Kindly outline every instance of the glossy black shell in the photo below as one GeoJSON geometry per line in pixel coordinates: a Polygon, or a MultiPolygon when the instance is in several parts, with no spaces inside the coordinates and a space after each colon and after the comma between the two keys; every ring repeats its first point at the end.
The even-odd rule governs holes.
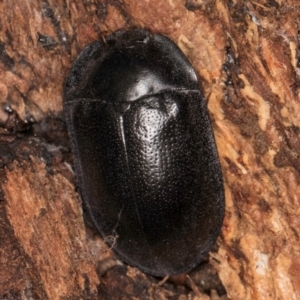
{"type": "Polygon", "coordinates": [[[163,35],[152,35],[146,30],[117,31],[103,42],[99,41],[92,43],[83,50],[73,65],[66,83],[64,101],[64,108],[75,160],[75,171],[78,178],[82,196],[97,227],[105,239],[124,261],[148,273],[159,276],[182,273],[196,266],[207,254],[219,234],[224,215],[224,194],[221,169],[205,100],[200,92],[196,74],[186,57],[172,41],[163,35]]]}

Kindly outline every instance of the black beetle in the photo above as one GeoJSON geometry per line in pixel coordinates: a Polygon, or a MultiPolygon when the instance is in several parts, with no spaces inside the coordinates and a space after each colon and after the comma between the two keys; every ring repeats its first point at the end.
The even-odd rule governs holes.
{"type": "Polygon", "coordinates": [[[224,193],[221,169],[205,100],[200,90],[196,74],[186,57],[172,41],[163,35],[152,35],[147,31],[140,28],[127,31],[118,31],[106,38],[104,42],[96,41],[85,48],[74,63],[66,82],[64,100],[64,108],[74,156],[75,169],[83,199],[97,227],[103,236],[123,260],[147,273],[158,276],[178,274],[189,270],[198,264],[207,254],[219,234],[224,214],[224,193]]]}

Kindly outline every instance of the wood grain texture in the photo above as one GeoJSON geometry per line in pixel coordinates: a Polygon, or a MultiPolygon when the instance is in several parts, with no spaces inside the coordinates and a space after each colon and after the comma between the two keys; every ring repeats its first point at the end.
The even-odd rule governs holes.
{"type": "MultiPolygon", "coordinates": [[[[158,287],[157,280],[121,265],[101,277],[97,265],[99,260],[110,259],[111,255],[98,236],[86,234],[74,177],[66,163],[71,163],[67,139],[63,127],[62,94],[65,77],[78,53],[89,43],[105,36],[118,29],[141,27],[165,34],[178,44],[198,73],[209,108],[223,171],[226,193],[226,213],[218,250],[211,253],[210,259],[231,299],[300,299],[299,266],[300,166],[299,41],[300,6],[297,0],[276,0],[242,1],[203,0],[135,1],[130,0],[16,1],[2,0],[0,4],[0,120],[1,127],[0,168],[1,183],[0,204],[0,299],[120,299],[123,291],[126,299],[168,299],[191,296],[195,299],[220,299],[214,292],[203,293],[206,289],[197,283],[199,291],[180,286],[176,288],[170,282],[158,287]],[[59,118],[55,126],[50,124],[51,117],[59,118]],[[33,130],[28,130],[36,123],[33,130]]],[[[193,274],[193,280],[197,282],[197,274],[193,274]]]]}
{"type": "Polygon", "coordinates": [[[16,293],[22,295],[27,299],[32,292],[34,299],[60,299],[64,297],[92,295],[97,294],[97,287],[99,281],[86,238],[80,203],[70,179],[73,175],[67,165],[62,162],[62,156],[57,148],[41,143],[36,139],[30,138],[28,139],[17,139],[10,143],[9,149],[14,160],[10,162],[6,158],[5,179],[2,185],[2,189],[5,196],[3,213],[7,213],[2,218],[9,230],[6,234],[2,249],[0,279],[0,291],[4,298],[16,293]],[[7,247],[6,243],[12,243],[14,240],[16,254],[12,258],[10,249],[14,246],[7,247]],[[8,277],[4,271],[7,268],[12,274],[8,277]],[[20,279],[16,283],[16,278],[20,279]]]}

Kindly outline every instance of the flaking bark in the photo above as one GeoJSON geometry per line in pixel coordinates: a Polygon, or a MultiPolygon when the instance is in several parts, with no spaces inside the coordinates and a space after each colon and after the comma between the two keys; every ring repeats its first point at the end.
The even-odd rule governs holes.
{"type": "Polygon", "coordinates": [[[158,1],[73,0],[13,1],[5,0],[0,3],[0,122],[1,126],[0,165],[1,186],[0,201],[0,299],[121,299],[185,299],[189,293],[195,299],[271,299],[300,299],[299,269],[300,199],[300,124],[298,43],[300,12],[299,1],[254,1],[188,0],[158,1]],[[143,274],[136,269],[120,265],[95,231],[89,228],[89,221],[83,222],[82,207],[72,167],[72,160],[62,110],[63,83],[72,63],[82,49],[91,42],[117,30],[133,27],[143,27],[169,36],[185,53],[198,73],[202,90],[207,100],[224,176],[226,196],[226,215],[218,243],[211,253],[210,264],[204,264],[190,274],[194,284],[184,278],[185,286],[167,282],[159,286],[157,279],[143,274]],[[207,280],[212,283],[207,286],[202,284],[207,280]],[[216,280],[218,274],[223,286],[216,280]]]}

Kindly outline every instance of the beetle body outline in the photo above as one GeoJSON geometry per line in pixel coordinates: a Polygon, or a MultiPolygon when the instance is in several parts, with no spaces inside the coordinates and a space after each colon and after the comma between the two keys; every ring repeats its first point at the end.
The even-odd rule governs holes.
{"type": "Polygon", "coordinates": [[[197,75],[187,59],[175,44],[164,35],[151,35],[147,30],[118,31],[107,38],[105,45],[98,41],[91,44],[84,49],[74,63],[66,83],[64,99],[64,106],[74,157],[75,172],[78,178],[81,193],[94,222],[104,238],[114,236],[114,249],[124,261],[152,275],[161,276],[183,273],[195,267],[207,254],[219,234],[224,214],[224,193],[222,175],[220,164],[205,100],[200,90],[197,75]]]}

